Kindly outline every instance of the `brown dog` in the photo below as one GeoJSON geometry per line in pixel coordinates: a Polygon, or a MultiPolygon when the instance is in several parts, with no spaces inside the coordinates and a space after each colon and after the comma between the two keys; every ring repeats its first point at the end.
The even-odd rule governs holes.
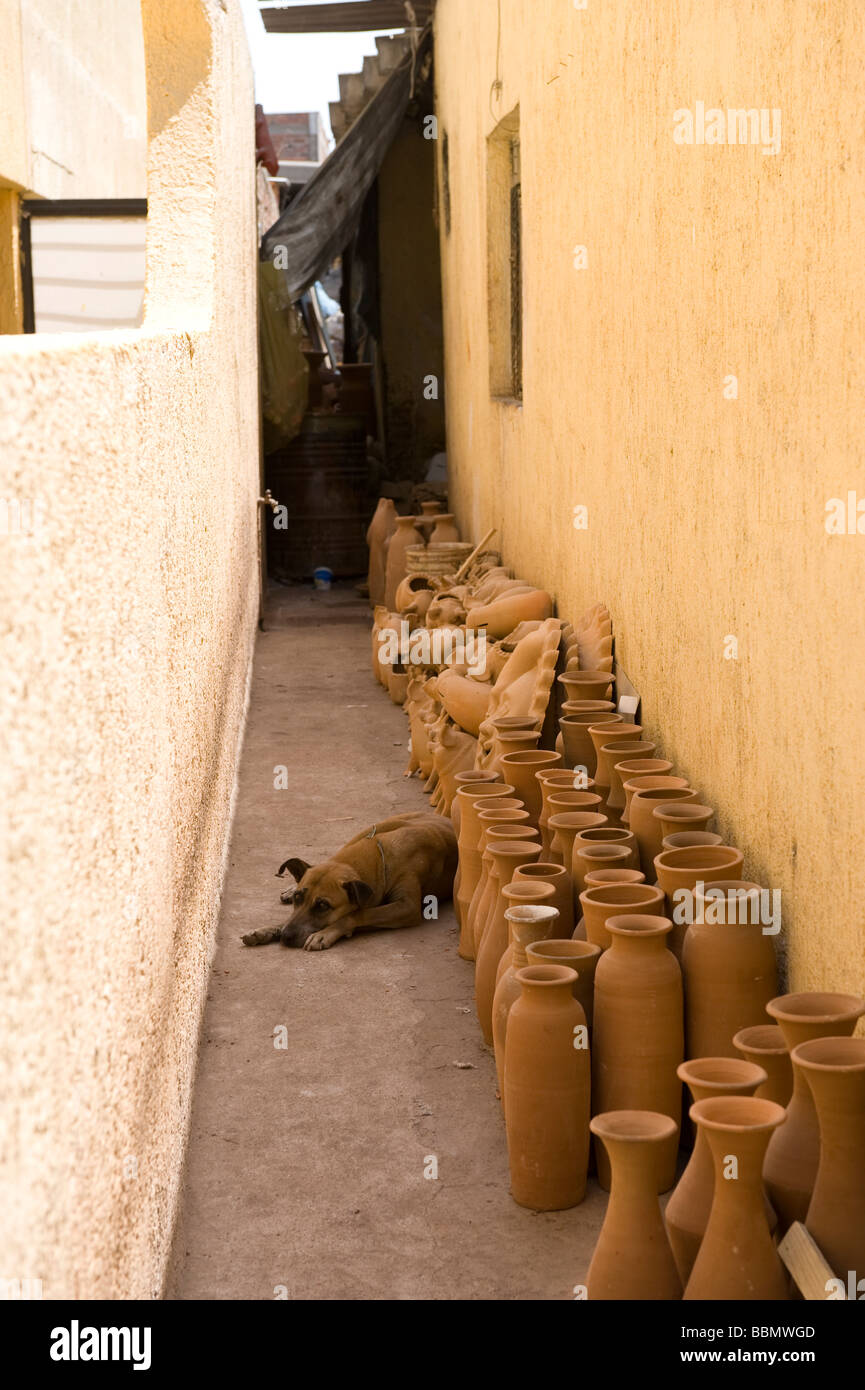
{"type": "Polygon", "coordinates": [[[441,901],[451,897],[457,864],[457,839],[450,819],[424,810],[390,817],[355,836],[335,856],[314,868],[296,857],[285,861],[278,874],[291,873],[299,886],[283,894],[280,900],[293,903],[292,917],[283,925],[254,932],[242,937],[244,945],[255,946],[277,941],[308,950],[326,950],[343,937],[351,937],[355,931],[410,926],[420,922],[425,897],[432,896],[441,901]]]}

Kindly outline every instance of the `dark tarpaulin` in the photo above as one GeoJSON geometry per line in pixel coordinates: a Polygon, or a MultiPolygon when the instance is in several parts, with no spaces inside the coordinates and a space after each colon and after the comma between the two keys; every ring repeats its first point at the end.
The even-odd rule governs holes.
{"type": "MultiPolygon", "coordinates": [[[[412,93],[416,70],[430,42],[430,30],[423,34],[416,54],[410,54],[395,68],[334,150],[261,241],[261,259],[274,260],[278,248],[284,248],[284,265],[291,300],[297,300],[342,252],[350,240],[359,219],[363,203],[396,134],[412,93]]],[[[283,269],[282,255],[276,264],[283,269]]]]}

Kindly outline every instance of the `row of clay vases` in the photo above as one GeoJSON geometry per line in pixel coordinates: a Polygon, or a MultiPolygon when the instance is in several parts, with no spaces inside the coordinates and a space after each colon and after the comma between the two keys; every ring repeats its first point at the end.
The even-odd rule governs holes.
{"type": "MultiPolygon", "coordinates": [[[[522,820],[510,819],[515,813],[496,808],[481,814],[481,873],[476,890],[468,909],[467,929],[472,949],[472,959],[477,960],[484,935],[494,909],[498,890],[497,867],[491,851],[492,845],[504,841],[530,841],[535,845],[538,841],[537,831],[528,821],[524,807],[518,814],[522,820]]],[[[500,799],[500,807],[504,806],[506,799],[500,799]]]]}
{"type": "Polygon", "coordinates": [[[687,1058],[737,1056],[733,1038],[741,1029],[762,1023],[766,1007],[778,991],[778,973],[773,936],[766,934],[760,919],[761,886],[747,881],[723,879],[697,886],[694,897],[695,920],[687,929],[681,954],[686,1003],[685,1024],[687,1058]]]}
{"type": "MultiPolygon", "coordinates": [[[[592,1107],[595,1114],[616,1110],[647,1110],[667,1115],[673,1123],[664,1157],[658,1156],[660,1191],[674,1185],[682,1100],[681,1084],[677,1070],[684,1057],[683,999],[681,969],[665,944],[672,925],[665,917],[639,912],[609,917],[605,925],[611,944],[597,962],[595,977],[592,1062],[592,1107]]],[[[609,1190],[610,1172],[605,1149],[597,1153],[599,1183],[609,1190]]]]}
{"type": "MultiPolygon", "coordinates": [[[[579,899],[582,910],[587,939],[605,950],[612,945],[612,936],[609,930],[609,920],[624,914],[650,915],[664,921],[664,894],[655,886],[643,883],[625,883],[616,882],[584,890],[579,899]]],[[[649,1107],[629,1107],[617,1106],[616,1108],[653,1108],[649,1107]]],[[[667,921],[667,931],[672,930],[672,924],[667,921]]]]}
{"type": "Polygon", "coordinates": [[[505,1039],[504,1104],[512,1195],[517,1204],[538,1211],[560,1210],[579,1204],[585,1194],[589,1152],[590,1068],[585,1016],[573,993],[574,971],[560,965],[531,965],[517,972],[521,993],[509,1012],[505,1039]]]}
{"type": "Polygon", "coordinates": [[[492,859],[490,878],[494,885],[493,906],[484,928],[477,955],[475,974],[475,999],[477,1016],[487,1045],[493,1046],[492,1009],[498,965],[509,939],[508,926],[505,914],[508,905],[501,890],[510,883],[515,869],[522,864],[538,861],[541,851],[540,844],[531,841],[503,840],[491,843],[489,849],[492,859]]]}
{"type": "Polygon", "coordinates": [[[479,800],[497,796],[513,797],[513,787],[500,782],[491,784],[480,781],[459,784],[454,799],[459,805],[458,866],[453,896],[454,908],[460,928],[460,937],[458,953],[463,959],[473,959],[473,948],[468,939],[466,915],[481,872],[481,861],[479,845],[480,831],[475,804],[479,800]]]}
{"type": "MultiPolygon", "coordinates": [[[[504,1080],[505,1046],[508,1018],[512,1007],[522,990],[516,975],[528,965],[526,953],[527,947],[555,934],[558,914],[555,908],[542,902],[521,903],[511,890],[516,886],[512,884],[504,890],[509,905],[505,913],[509,928],[509,949],[502,958],[508,965],[500,974],[494,993],[492,1016],[493,1041],[499,1094],[504,1101],[504,1080]]],[[[552,891],[549,885],[540,885],[552,897],[552,891]]],[[[532,890],[535,896],[540,895],[537,887],[532,890]]]]}
{"type": "Polygon", "coordinates": [[[379,498],[376,510],[366,533],[366,539],[369,551],[368,585],[370,605],[374,607],[385,603],[386,581],[385,575],[387,547],[396,525],[397,515],[394,500],[387,498],[379,498]]]}
{"type": "MultiPolygon", "coordinates": [[[[513,939],[512,917],[508,915],[513,909],[536,906],[556,910],[553,902],[554,890],[550,884],[542,881],[533,882],[517,879],[518,869],[510,882],[502,890],[502,895],[505,901],[505,917],[509,925],[508,944],[499,961],[496,973],[494,997],[503,975],[512,968],[514,959],[512,943],[513,939]]],[[[558,930],[558,914],[555,919],[547,919],[547,930],[535,934],[535,939],[540,940],[558,930]]]]}
{"type": "Polygon", "coordinates": [[[612,823],[619,823],[625,804],[623,781],[641,774],[643,770],[669,772],[673,766],[668,761],[651,757],[657,746],[652,742],[641,738],[634,740],[626,739],[620,740],[612,745],[601,745],[601,756],[609,755],[609,771],[610,781],[605,800],[605,810],[612,823]]]}
{"type": "Polygon", "coordinates": [[[606,800],[611,784],[611,761],[615,752],[616,745],[622,742],[632,743],[641,739],[642,730],[641,726],[623,721],[613,723],[605,722],[595,723],[589,726],[588,732],[594,748],[596,763],[593,776],[597,790],[601,792],[606,800]]]}

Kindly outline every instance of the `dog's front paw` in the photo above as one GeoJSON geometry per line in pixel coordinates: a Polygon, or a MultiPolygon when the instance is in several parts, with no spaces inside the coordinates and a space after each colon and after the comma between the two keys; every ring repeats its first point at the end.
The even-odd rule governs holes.
{"type": "Polygon", "coordinates": [[[303,944],[303,949],[307,951],[317,951],[329,949],[342,937],[343,932],[337,928],[319,930],[311,934],[303,944]]]}
{"type": "Polygon", "coordinates": [[[247,946],[258,946],[274,942],[279,939],[280,932],[281,928],[265,928],[254,932],[243,935],[241,938],[242,943],[247,946]]]}

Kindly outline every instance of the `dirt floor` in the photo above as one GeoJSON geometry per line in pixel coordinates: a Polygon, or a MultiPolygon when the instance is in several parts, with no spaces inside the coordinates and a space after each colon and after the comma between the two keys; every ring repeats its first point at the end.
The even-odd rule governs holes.
{"type": "Polygon", "coordinates": [[[569,1299],[584,1280],[606,1201],[593,1182],[583,1205],[565,1213],[534,1214],[517,1207],[509,1195],[506,1145],[491,1053],[484,1047],[472,1004],[473,970],[456,955],[457,929],[449,903],[440,919],[411,929],[364,934],[322,953],[241,945],[240,935],[284,916],[275,869],[290,854],[316,863],[378,817],[427,805],[418,780],[404,778],[408,723],[370,674],[369,608],[348,587],[321,594],[302,587],[273,593],[266,632],[260,633],[219,937],[201,1044],[183,1201],[169,1297],[184,1299],[569,1299]],[[273,788],[278,765],[288,767],[288,790],[273,788]],[[423,1177],[430,1155],[437,1158],[438,1179],[423,1177]],[[288,1048],[275,1048],[275,1031],[285,1026],[288,1048]]]}

